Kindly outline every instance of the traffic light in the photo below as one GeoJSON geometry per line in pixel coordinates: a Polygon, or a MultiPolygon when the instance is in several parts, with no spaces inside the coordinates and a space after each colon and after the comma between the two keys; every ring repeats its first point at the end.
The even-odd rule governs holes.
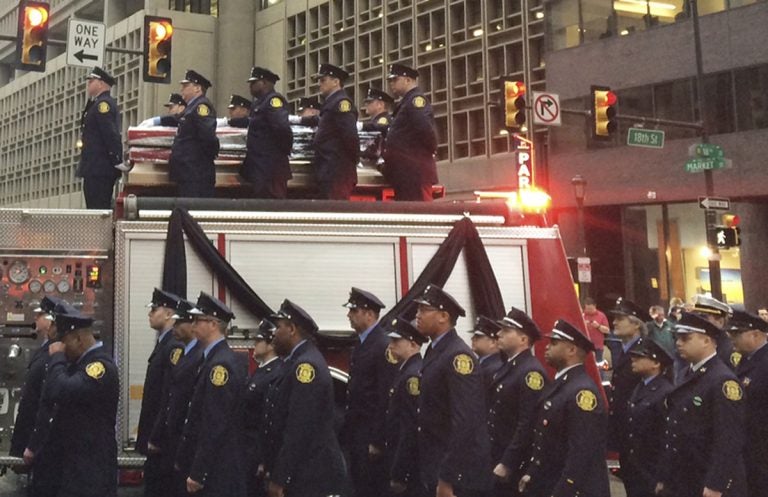
{"type": "Polygon", "coordinates": [[[50,7],[47,3],[23,0],[19,6],[19,13],[16,51],[17,55],[17,68],[23,70],[45,72],[50,7]]]}
{"type": "Polygon", "coordinates": [[[739,215],[727,213],[722,215],[722,224],[727,227],[731,228],[732,227],[737,227],[740,223],[740,219],[739,215]]]}
{"type": "Polygon", "coordinates": [[[616,95],[608,87],[600,86],[591,86],[592,115],[592,120],[591,134],[593,139],[602,140],[610,139],[611,135],[617,130],[616,113],[616,105],[618,101],[616,95]]]}
{"type": "Polygon", "coordinates": [[[169,83],[171,78],[171,54],[173,30],[172,19],[163,17],[149,16],[144,16],[144,23],[143,73],[143,81],[148,82],[165,83],[169,83]]]}
{"type": "Polygon", "coordinates": [[[508,128],[518,129],[524,124],[526,119],[525,110],[526,105],[525,98],[526,88],[524,82],[508,80],[503,80],[504,110],[505,108],[505,126],[508,128]]]}
{"type": "Polygon", "coordinates": [[[726,249],[739,246],[741,245],[740,227],[715,226],[713,235],[716,246],[721,249],[726,249]]]}

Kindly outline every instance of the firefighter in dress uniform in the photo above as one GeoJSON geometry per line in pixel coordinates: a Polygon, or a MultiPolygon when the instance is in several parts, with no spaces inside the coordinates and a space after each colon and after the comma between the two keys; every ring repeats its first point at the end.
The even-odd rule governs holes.
{"type": "Polygon", "coordinates": [[[227,126],[237,128],[247,128],[249,124],[249,118],[252,103],[251,100],[236,94],[231,94],[228,106],[228,117],[217,118],[217,127],[223,127],[227,126]]]}
{"type": "Polygon", "coordinates": [[[534,427],[532,456],[519,483],[519,490],[532,497],[561,497],[570,496],[609,497],[610,493],[607,469],[605,458],[607,429],[607,412],[600,390],[585,370],[584,362],[594,350],[594,345],[585,334],[564,320],[558,320],[553,327],[545,353],[546,362],[556,370],[555,380],[546,387],[537,404],[537,415],[534,427]]]}
{"type": "Polygon", "coordinates": [[[471,346],[472,350],[478,358],[479,367],[486,387],[490,387],[491,382],[495,373],[501,368],[503,361],[496,342],[497,338],[497,334],[501,327],[496,321],[481,315],[476,318],[474,329],[470,330],[471,335],[471,346]]]}
{"type": "Polygon", "coordinates": [[[203,361],[197,372],[197,377],[175,463],[186,477],[186,491],[192,494],[202,491],[204,496],[229,497],[245,497],[246,488],[242,449],[242,395],[245,383],[246,367],[237,358],[226,341],[226,329],[234,314],[226,305],[211,295],[201,292],[194,309],[188,312],[194,316],[193,332],[203,348],[203,361]]]}
{"type": "Polygon", "coordinates": [[[183,113],[186,107],[186,103],[180,93],[172,93],[169,95],[169,99],[163,106],[167,108],[167,113],[162,116],[157,116],[149,118],[141,122],[138,127],[162,126],[167,127],[178,127],[179,118],[183,113]]]}
{"type": "Polygon", "coordinates": [[[746,478],[743,460],[744,438],[744,392],[737,378],[726,364],[717,356],[717,342],[722,330],[704,318],[691,313],[684,313],[675,327],[677,351],[689,365],[682,373],[677,385],[667,396],[666,439],[665,449],[660,462],[656,494],[674,497],[733,497],[746,495],[746,478]]]}
{"type": "Polygon", "coordinates": [[[745,394],[745,422],[746,444],[744,453],[749,497],[763,497],[768,491],[768,428],[764,420],[765,415],[768,411],[768,346],[768,323],[758,316],[742,311],[734,310],[728,328],[728,332],[733,342],[735,351],[742,355],[736,372],[745,394]]]}
{"type": "Polygon", "coordinates": [[[541,332],[535,322],[520,309],[512,307],[505,317],[496,322],[500,327],[497,336],[498,348],[508,357],[500,369],[493,375],[490,388],[488,424],[491,442],[491,457],[495,466],[493,471],[497,479],[495,483],[495,495],[499,497],[517,494],[517,484],[522,476],[523,467],[530,459],[532,449],[533,433],[537,405],[545,387],[549,382],[546,371],[540,362],[533,354],[533,346],[541,337],[541,332]]]}
{"type": "Polygon", "coordinates": [[[458,497],[486,495],[492,485],[489,437],[486,424],[487,417],[485,388],[476,358],[471,350],[455,331],[457,318],[465,315],[465,311],[447,292],[430,283],[420,297],[414,300],[418,305],[416,317],[419,332],[431,340],[422,366],[419,405],[418,449],[421,480],[429,495],[438,497],[454,495],[458,497]]]}
{"type": "Polygon", "coordinates": [[[116,82],[114,78],[101,68],[95,67],[87,77],[87,94],[89,98],[81,119],[81,157],[76,173],[77,177],[83,178],[83,190],[87,209],[110,209],[115,181],[120,177],[120,170],[115,167],[122,164],[121,115],[116,101],[110,94],[110,89],[116,82]]]}
{"type": "Polygon", "coordinates": [[[266,198],[283,199],[287,197],[287,183],[292,176],[289,160],[293,142],[293,136],[288,119],[287,101],[281,94],[275,91],[275,83],[281,78],[267,68],[253,67],[249,78],[250,92],[254,99],[251,110],[246,147],[246,156],[241,171],[243,178],[251,183],[255,198],[266,198]]]}
{"type": "Polygon", "coordinates": [[[333,427],[334,395],[332,379],[325,359],[314,343],[318,330],[316,323],[304,309],[286,299],[277,313],[269,317],[277,326],[272,343],[278,355],[285,357],[281,372],[268,392],[265,409],[264,437],[265,451],[265,468],[269,497],[324,497],[342,494],[347,484],[344,459],[333,427]]]}
{"type": "Polygon", "coordinates": [[[58,496],[99,497],[117,497],[117,449],[115,428],[119,395],[119,373],[110,353],[95,338],[90,328],[94,320],[72,309],[70,313],[57,313],[55,317],[58,341],[49,346],[50,361],[46,378],[44,395],[57,405],[55,425],[51,428],[49,444],[57,446],[61,460],[61,478],[58,496]]]}
{"type": "Polygon", "coordinates": [[[718,335],[716,340],[717,354],[721,361],[731,369],[735,371],[743,355],[734,350],[733,344],[726,333],[728,322],[733,313],[731,306],[714,298],[703,295],[696,295],[691,312],[698,315],[713,324],[723,332],[718,335]]]}
{"type": "Polygon", "coordinates": [[[169,163],[169,171],[170,179],[177,183],[177,197],[214,197],[216,174],[214,161],[219,151],[219,141],[216,135],[216,111],[206,96],[206,92],[212,85],[208,79],[193,70],[187,70],[184,79],[180,81],[180,92],[187,105],[180,117],[176,136],[173,141],[169,163]]]}
{"type": "Polygon", "coordinates": [[[396,200],[432,201],[432,186],[438,182],[435,155],[438,143],[434,115],[431,105],[418,86],[418,71],[401,64],[391,64],[387,78],[391,94],[400,100],[393,112],[384,148],[384,158],[385,164],[382,172],[394,188],[396,200]]]}
{"type": "Polygon", "coordinates": [[[374,143],[368,146],[365,151],[361,152],[361,157],[373,161],[375,164],[380,158],[386,136],[391,120],[390,110],[394,103],[394,99],[389,95],[383,91],[375,88],[368,88],[363,104],[368,119],[358,125],[359,130],[366,132],[378,132],[379,134],[374,143]]]}
{"type": "Polygon", "coordinates": [[[147,305],[150,326],[156,336],[155,345],[148,359],[138,426],[136,450],[147,457],[144,468],[145,496],[154,496],[163,497],[172,484],[173,470],[173,455],[156,451],[149,448],[149,439],[164,400],[163,396],[167,391],[172,369],[178,362],[183,354],[182,344],[176,340],[173,334],[175,308],[180,297],[155,287],[151,300],[147,305]]]}
{"type": "Polygon", "coordinates": [[[418,399],[420,392],[420,371],[422,366],[421,347],[427,341],[408,320],[401,316],[392,320],[387,327],[390,340],[389,349],[392,355],[400,364],[397,374],[389,391],[389,399],[386,412],[385,445],[385,456],[387,463],[388,488],[391,494],[401,497],[421,497],[423,490],[420,480],[418,457],[418,399]]]}
{"type": "Polygon", "coordinates": [[[342,305],[348,309],[347,316],[358,340],[351,354],[347,392],[347,404],[343,429],[343,446],[349,458],[351,476],[355,495],[359,497],[374,497],[380,495],[388,483],[383,457],[385,416],[389,390],[397,370],[397,362],[389,351],[389,339],[379,323],[380,312],[384,307],[383,301],[370,292],[352,286],[347,303],[342,305]]]}

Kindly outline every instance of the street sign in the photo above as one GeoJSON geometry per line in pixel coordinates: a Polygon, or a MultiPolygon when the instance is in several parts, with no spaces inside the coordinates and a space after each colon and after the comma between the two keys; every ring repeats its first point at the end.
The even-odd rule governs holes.
{"type": "Polygon", "coordinates": [[[518,188],[520,190],[532,188],[534,179],[534,150],[532,142],[516,134],[516,143],[518,188]]]}
{"type": "Polygon", "coordinates": [[[591,259],[587,257],[577,257],[577,276],[578,282],[583,283],[591,283],[591,259]]]}
{"type": "Polygon", "coordinates": [[[660,149],[664,147],[665,132],[658,130],[649,130],[641,128],[629,128],[627,138],[627,145],[632,146],[651,148],[660,149]]]}
{"type": "Polygon", "coordinates": [[[730,159],[718,158],[694,158],[687,161],[685,165],[685,171],[691,173],[701,172],[707,170],[712,170],[728,168],[732,165],[730,159]]]}
{"type": "Polygon", "coordinates": [[[730,210],[730,201],[728,198],[714,197],[698,197],[699,204],[699,208],[704,209],[722,210],[725,211],[730,210]]]}
{"type": "Polygon", "coordinates": [[[724,152],[722,148],[718,145],[707,143],[701,143],[699,144],[694,144],[689,147],[689,156],[693,157],[702,158],[724,158],[724,152]]]}
{"type": "Polygon", "coordinates": [[[67,57],[66,59],[67,65],[85,67],[103,66],[105,49],[105,24],[98,22],[88,21],[70,18],[68,22],[67,39],[67,47],[66,45],[67,57]]]}
{"type": "Polygon", "coordinates": [[[534,124],[553,126],[561,126],[561,121],[559,95],[553,93],[539,92],[532,92],[533,100],[534,124]]]}

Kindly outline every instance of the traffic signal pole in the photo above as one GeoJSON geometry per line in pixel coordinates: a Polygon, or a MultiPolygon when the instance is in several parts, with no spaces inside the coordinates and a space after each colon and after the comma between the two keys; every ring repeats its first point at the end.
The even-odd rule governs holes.
{"type": "MultiPolygon", "coordinates": [[[[142,56],[144,51],[140,50],[106,46],[105,49],[108,52],[142,56]]],[[[60,40],[48,39],[47,42],[48,45],[65,47],[68,43],[64,40],[60,40]]],[[[17,36],[0,34],[0,41],[7,41],[14,42],[18,39],[17,36]]]]}

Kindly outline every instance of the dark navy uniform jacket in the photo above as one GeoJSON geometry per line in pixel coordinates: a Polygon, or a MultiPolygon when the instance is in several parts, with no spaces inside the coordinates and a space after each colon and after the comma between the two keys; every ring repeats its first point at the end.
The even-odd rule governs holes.
{"type": "Polygon", "coordinates": [[[176,459],[181,472],[204,486],[205,496],[245,497],[245,474],[242,462],[242,394],[245,383],[245,372],[225,339],[213,346],[199,369],[176,459]]]}
{"type": "Polygon", "coordinates": [[[244,394],[244,408],[243,412],[244,418],[243,424],[245,429],[246,445],[246,458],[249,474],[255,471],[259,464],[263,463],[263,454],[261,440],[262,423],[264,415],[264,408],[267,392],[271,384],[279,377],[280,369],[283,363],[280,358],[276,357],[266,364],[258,367],[248,382],[244,394]]]}
{"type": "Polygon", "coordinates": [[[536,407],[545,387],[549,382],[545,368],[529,349],[503,364],[492,380],[489,401],[489,430],[491,441],[491,453],[493,464],[502,463],[511,471],[510,481],[516,484],[522,475],[523,465],[530,461],[533,436],[533,426],[536,420],[536,407]]]}
{"type": "Polygon", "coordinates": [[[471,490],[488,490],[491,485],[492,464],[490,458],[490,444],[486,425],[487,415],[485,399],[485,386],[476,359],[467,344],[452,329],[441,337],[434,347],[430,344],[422,365],[421,392],[419,398],[419,463],[422,483],[428,487],[435,487],[439,479],[458,487],[471,490]]]}
{"type": "Polygon", "coordinates": [[[618,356],[614,358],[613,371],[611,379],[611,385],[609,423],[610,428],[609,435],[609,447],[624,454],[626,445],[627,408],[629,400],[635,388],[641,380],[640,375],[632,372],[630,352],[639,348],[642,342],[642,337],[632,344],[626,352],[621,351],[618,356]]]}
{"type": "Polygon", "coordinates": [[[499,369],[503,366],[504,362],[500,353],[495,353],[478,360],[480,370],[482,374],[486,387],[490,388],[494,376],[499,369]]]}
{"type": "Polygon", "coordinates": [[[362,131],[369,132],[377,132],[381,133],[383,137],[385,137],[391,122],[391,115],[387,112],[383,112],[373,117],[366,121],[362,125],[362,131]]]}
{"type": "Polygon", "coordinates": [[[159,116],[160,126],[171,127],[178,127],[179,121],[181,114],[166,114],[168,115],[159,116]]]}
{"type": "Polygon", "coordinates": [[[418,422],[417,411],[420,392],[420,372],[422,365],[422,357],[417,353],[403,363],[397,374],[389,393],[389,400],[386,412],[386,455],[389,466],[389,480],[397,481],[410,486],[420,487],[418,460],[418,422]]]}
{"type": "Polygon", "coordinates": [[[169,330],[155,346],[149,358],[144,385],[143,395],[139,420],[136,446],[136,450],[142,454],[147,454],[147,445],[158,415],[165,400],[163,396],[167,391],[171,376],[171,370],[179,361],[183,354],[183,345],[173,337],[173,333],[169,330]]]}
{"type": "Polygon", "coordinates": [[[120,172],[112,166],[123,163],[122,154],[121,117],[116,100],[106,91],[87,103],[81,122],[81,134],[82,146],[80,162],[77,171],[77,177],[87,177],[116,178],[120,176],[120,172]]]}
{"type": "Polygon", "coordinates": [[[660,480],[669,494],[678,497],[700,497],[704,487],[722,492],[726,496],[745,496],[745,473],[742,456],[744,445],[744,410],[743,391],[735,375],[718,357],[713,357],[694,373],[687,375],[667,396],[667,427],[665,451],[660,462],[660,480]]]}
{"type": "Polygon", "coordinates": [[[67,364],[64,353],[58,353],[51,356],[44,395],[49,396],[58,406],[56,417],[56,428],[51,431],[48,443],[56,444],[60,449],[62,470],[59,495],[74,495],[86,497],[115,497],[117,492],[117,449],[115,427],[119,393],[119,374],[110,354],[101,346],[86,352],[75,364],[67,364]]]}
{"type": "Polygon", "coordinates": [[[342,453],[333,428],[334,408],[334,396],[332,380],[326,361],[315,345],[308,341],[298,346],[291,356],[286,359],[279,375],[268,392],[265,410],[265,466],[269,480],[284,487],[287,495],[324,495],[341,494],[346,476],[342,453]]]}
{"type": "Polygon", "coordinates": [[[765,418],[768,413],[768,346],[763,346],[751,355],[742,357],[737,370],[737,374],[745,394],[746,441],[745,458],[750,497],[754,497],[765,494],[768,490],[768,428],[765,418]]]}
{"type": "Polygon", "coordinates": [[[438,180],[434,154],[437,150],[437,136],[433,111],[430,103],[418,87],[409,91],[402,99],[393,112],[391,123],[387,135],[384,152],[387,179],[396,187],[401,184],[413,182],[423,185],[429,185],[436,184],[438,180]]]}
{"type": "Polygon", "coordinates": [[[382,328],[376,324],[362,344],[358,340],[351,357],[347,390],[347,407],[343,432],[351,444],[366,446],[371,444],[380,448],[384,448],[384,431],[388,394],[397,372],[396,360],[388,353],[389,339],[382,328]]]}
{"type": "Polygon", "coordinates": [[[209,185],[215,185],[215,168],[214,161],[219,151],[219,141],[216,135],[216,112],[210,101],[203,94],[189,104],[179,118],[177,133],[172,145],[170,160],[170,179],[177,183],[197,183],[209,185]]]}
{"type": "Polygon", "coordinates": [[[28,364],[25,382],[23,386],[9,452],[9,456],[22,457],[24,450],[28,447],[35,427],[39,405],[49,357],[48,349],[51,342],[47,341],[33,353],[28,364]]]}
{"type": "Polygon", "coordinates": [[[241,128],[248,128],[249,124],[249,117],[241,117],[237,118],[228,118],[227,123],[230,127],[241,128]]]}
{"type": "Polygon", "coordinates": [[[610,492],[605,457],[607,429],[607,413],[601,394],[591,377],[587,374],[583,365],[577,365],[547,386],[538,403],[531,461],[524,472],[532,477],[526,494],[537,497],[560,497],[573,496],[610,497],[610,492]]]}
{"type": "Polygon", "coordinates": [[[636,386],[628,403],[626,430],[627,439],[622,460],[621,474],[629,497],[638,496],[653,496],[658,477],[658,464],[665,445],[666,414],[665,399],[673,388],[671,381],[663,375],[658,375],[647,384],[642,381],[636,386]]]}
{"type": "Polygon", "coordinates": [[[254,184],[257,190],[261,187],[270,185],[273,179],[288,180],[292,177],[289,161],[293,140],[293,136],[288,119],[289,112],[285,98],[279,93],[273,91],[260,98],[254,100],[251,108],[247,139],[247,151],[241,173],[244,178],[254,184]]]}
{"type": "Polygon", "coordinates": [[[317,126],[312,145],[315,154],[313,164],[318,183],[325,194],[336,192],[351,192],[357,182],[357,166],[359,159],[359,139],[357,131],[357,124],[358,112],[344,89],[340,89],[326,98],[321,109],[317,126]]]}

